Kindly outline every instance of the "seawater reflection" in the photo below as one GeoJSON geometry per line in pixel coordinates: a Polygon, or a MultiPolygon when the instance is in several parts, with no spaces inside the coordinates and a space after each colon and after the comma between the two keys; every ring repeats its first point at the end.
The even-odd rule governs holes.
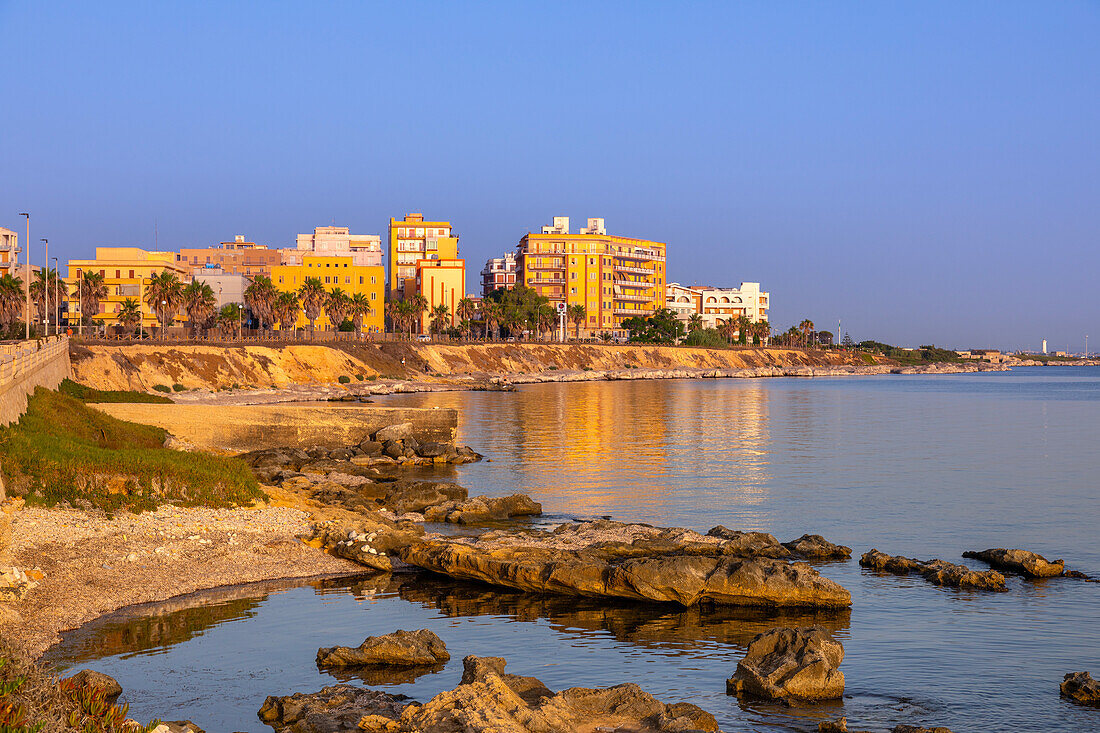
{"type": "MultiPolygon", "coordinates": [[[[253,717],[265,695],[317,689],[334,681],[313,665],[317,647],[359,643],[364,636],[405,628],[430,628],[446,640],[454,659],[442,670],[405,679],[370,677],[375,685],[423,699],[456,684],[463,654],[503,655],[514,672],[537,676],[554,689],[635,682],[664,700],[692,700],[715,714],[727,731],[813,730],[823,717],[847,715],[852,729],[883,730],[901,722],[946,725],[957,731],[1097,731],[1097,712],[1060,700],[1056,686],[1066,672],[1095,668],[1100,655],[1100,584],[1009,577],[1007,594],[984,594],[936,588],[921,580],[862,572],[854,561],[818,567],[853,592],[851,615],[811,619],[530,596],[416,575],[260,591],[187,616],[145,611],[133,629],[86,627],[55,651],[59,659],[78,652],[124,683],[139,714],[191,717],[211,730],[264,730],[253,717]],[[742,703],[724,694],[724,685],[750,636],[767,627],[812,621],[829,625],[845,645],[846,698],[835,704],[790,709],[742,703]]],[[[527,492],[542,503],[551,517],[600,515],[705,530],[714,525],[770,531],[785,540],[812,531],[853,547],[857,555],[867,549],[960,562],[963,550],[1016,545],[1066,559],[1069,567],[1100,575],[1100,549],[1095,540],[1100,498],[1094,484],[1100,465],[1095,426],[1100,423],[1100,369],[1042,369],[993,374],[859,379],[629,382],[531,386],[514,393],[451,393],[393,396],[382,403],[455,406],[461,410],[460,437],[492,460],[441,472],[478,493],[527,492]]]]}

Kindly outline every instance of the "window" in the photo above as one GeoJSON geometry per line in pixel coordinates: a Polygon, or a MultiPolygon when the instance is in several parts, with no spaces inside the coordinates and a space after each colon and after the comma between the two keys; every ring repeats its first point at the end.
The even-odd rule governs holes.
{"type": "Polygon", "coordinates": [[[283,276],[279,276],[278,282],[281,284],[285,283],[284,282],[284,278],[283,276]]]}
{"type": "Polygon", "coordinates": [[[360,285],[364,284],[364,280],[363,276],[359,276],[359,283],[360,285]]]}
{"type": "Polygon", "coordinates": [[[576,280],[576,272],[571,272],[570,275],[570,279],[572,280],[576,280]]]}
{"type": "Polygon", "coordinates": [[[129,277],[130,279],[134,279],[135,275],[135,271],[131,269],[130,271],[129,269],[129,277]]]}
{"type": "Polygon", "coordinates": [[[121,272],[120,270],[116,270],[115,279],[121,279],[121,272]]]}
{"type": "Polygon", "coordinates": [[[371,276],[371,280],[370,278],[371,284],[376,284],[376,276],[371,276]]]}
{"type": "Polygon", "coordinates": [[[349,276],[345,276],[345,284],[351,284],[351,277],[349,276]]]}
{"type": "Polygon", "coordinates": [[[370,299],[372,300],[376,300],[377,298],[377,294],[376,292],[372,292],[370,295],[370,299]]]}
{"type": "Polygon", "coordinates": [[[324,280],[326,284],[330,283],[330,278],[329,276],[325,276],[325,280],[324,280]]]}

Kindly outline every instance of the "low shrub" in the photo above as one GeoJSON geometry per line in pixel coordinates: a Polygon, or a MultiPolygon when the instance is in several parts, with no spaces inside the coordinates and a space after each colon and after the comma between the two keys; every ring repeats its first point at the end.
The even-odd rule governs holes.
{"type": "Polygon", "coordinates": [[[359,381],[363,381],[364,379],[364,375],[362,374],[358,374],[357,373],[356,378],[359,381]]]}
{"type": "Polygon", "coordinates": [[[172,385],[173,391],[178,392],[186,391],[187,388],[182,385],[182,384],[176,383],[172,385]]]}
{"type": "Polygon", "coordinates": [[[144,392],[114,390],[106,391],[96,390],[66,378],[58,387],[58,391],[63,394],[85,403],[155,403],[160,404],[172,402],[169,398],[144,392]]]}
{"type": "Polygon", "coordinates": [[[341,384],[346,384],[350,383],[351,379],[351,378],[345,375],[340,375],[338,378],[338,382],[341,384]]]}
{"type": "Polygon", "coordinates": [[[153,390],[164,393],[171,393],[171,388],[165,385],[153,385],[153,390]]]}

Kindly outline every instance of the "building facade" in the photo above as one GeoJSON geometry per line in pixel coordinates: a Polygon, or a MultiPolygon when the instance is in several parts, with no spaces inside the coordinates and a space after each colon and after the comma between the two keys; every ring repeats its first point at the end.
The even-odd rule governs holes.
{"type": "Polygon", "coordinates": [[[303,264],[307,255],[321,256],[350,257],[352,265],[364,267],[381,267],[383,255],[380,235],[352,235],[348,227],[329,226],[316,228],[312,234],[297,234],[296,249],[282,250],[282,264],[293,265],[303,264]]]}
{"type": "Polygon", "coordinates": [[[220,268],[226,273],[248,276],[262,275],[270,276],[272,266],[280,264],[281,259],[280,250],[269,249],[266,245],[259,245],[254,242],[246,241],[243,235],[236,235],[233,242],[221,242],[217,247],[201,248],[181,248],[176,261],[187,268],[215,267],[220,268]]]}
{"type": "MultiPolygon", "coordinates": [[[[303,254],[301,264],[279,264],[273,268],[271,278],[275,289],[287,292],[298,292],[307,278],[318,278],[327,292],[339,288],[350,296],[360,293],[365,294],[371,304],[371,311],[363,317],[364,331],[382,331],[384,313],[385,271],[381,265],[357,265],[357,256],[349,252],[344,254],[303,254]]],[[[323,310],[315,325],[320,329],[333,327],[323,310]]],[[[308,327],[309,323],[303,312],[299,316],[296,328],[308,327]]]]}
{"type": "Polygon", "coordinates": [[[0,227],[0,275],[7,274],[13,274],[13,267],[17,264],[18,256],[18,234],[14,231],[0,227]]]}
{"type": "Polygon", "coordinates": [[[662,242],[608,235],[602,218],[593,218],[576,234],[569,233],[569,217],[554,217],[552,225],[543,227],[541,233],[527,233],[517,245],[517,280],[554,302],[585,306],[586,317],[583,329],[588,335],[606,330],[618,336],[626,335],[620,326],[624,320],[637,316],[646,317],[665,304],[665,283],[666,245],[662,242]]]}
{"type": "Polygon", "coordinates": [[[428,305],[427,309],[420,319],[420,333],[428,333],[433,309],[441,304],[446,307],[450,315],[450,326],[456,326],[458,322],[456,311],[458,303],[465,295],[465,261],[460,259],[423,259],[416,262],[415,293],[424,296],[428,305]]]}
{"type": "Polygon", "coordinates": [[[128,298],[138,301],[142,312],[142,326],[146,328],[160,326],[153,311],[144,301],[145,285],[151,277],[165,271],[173,273],[182,281],[190,281],[190,270],[177,260],[177,253],[149,251],[133,247],[96,247],[94,260],[78,259],[69,260],[65,282],[68,287],[67,311],[70,316],[70,325],[76,328],[79,311],[78,280],[84,272],[95,272],[101,275],[107,291],[107,297],[100,302],[98,312],[88,315],[92,321],[103,326],[115,325],[123,302],[128,298]]]}
{"type": "Polygon", "coordinates": [[[390,268],[388,290],[390,299],[403,299],[407,290],[411,293],[416,287],[417,263],[422,260],[458,260],[458,236],[454,234],[451,224],[445,221],[425,221],[421,213],[408,213],[401,221],[391,217],[388,236],[389,240],[390,268]]]}
{"type": "Polygon", "coordinates": [[[481,273],[482,279],[482,295],[486,296],[498,289],[511,289],[515,287],[517,270],[516,257],[515,253],[505,253],[503,257],[488,259],[481,273]]]}
{"type": "Polygon", "coordinates": [[[767,312],[770,305],[770,297],[768,293],[761,290],[759,283],[741,283],[739,288],[718,288],[710,286],[684,286],[677,283],[671,283],[667,286],[665,296],[665,306],[676,313],[677,317],[685,321],[695,314],[701,315],[704,328],[716,328],[728,319],[744,316],[752,322],[768,320],[767,312]]]}
{"type": "Polygon", "coordinates": [[[204,267],[191,270],[192,280],[198,282],[202,282],[210,286],[215,295],[217,309],[231,303],[244,304],[244,292],[250,283],[250,278],[244,274],[230,273],[218,267],[204,267]]]}

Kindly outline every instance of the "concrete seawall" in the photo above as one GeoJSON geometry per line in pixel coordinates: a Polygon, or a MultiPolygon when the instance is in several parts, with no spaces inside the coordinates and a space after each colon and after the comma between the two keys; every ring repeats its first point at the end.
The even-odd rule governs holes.
{"type": "Polygon", "coordinates": [[[28,397],[38,386],[54,390],[72,373],[68,340],[64,336],[3,346],[0,356],[3,360],[0,366],[0,426],[17,422],[26,410],[28,397]]]}
{"type": "Polygon", "coordinates": [[[177,438],[199,448],[239,452],[279,446],[309,447],[313,446],[338,447],[357,444],[379,429],[394,424],[407,422],[412,424],[415,438],[422,442],[447,442],[455,440],[458,412],[453,409],[395,408],[357,405],[301,406],[283,404],[265,405],[203,405],[106,403],[92,406],[119,419],[162,427],[177,438]]]}

